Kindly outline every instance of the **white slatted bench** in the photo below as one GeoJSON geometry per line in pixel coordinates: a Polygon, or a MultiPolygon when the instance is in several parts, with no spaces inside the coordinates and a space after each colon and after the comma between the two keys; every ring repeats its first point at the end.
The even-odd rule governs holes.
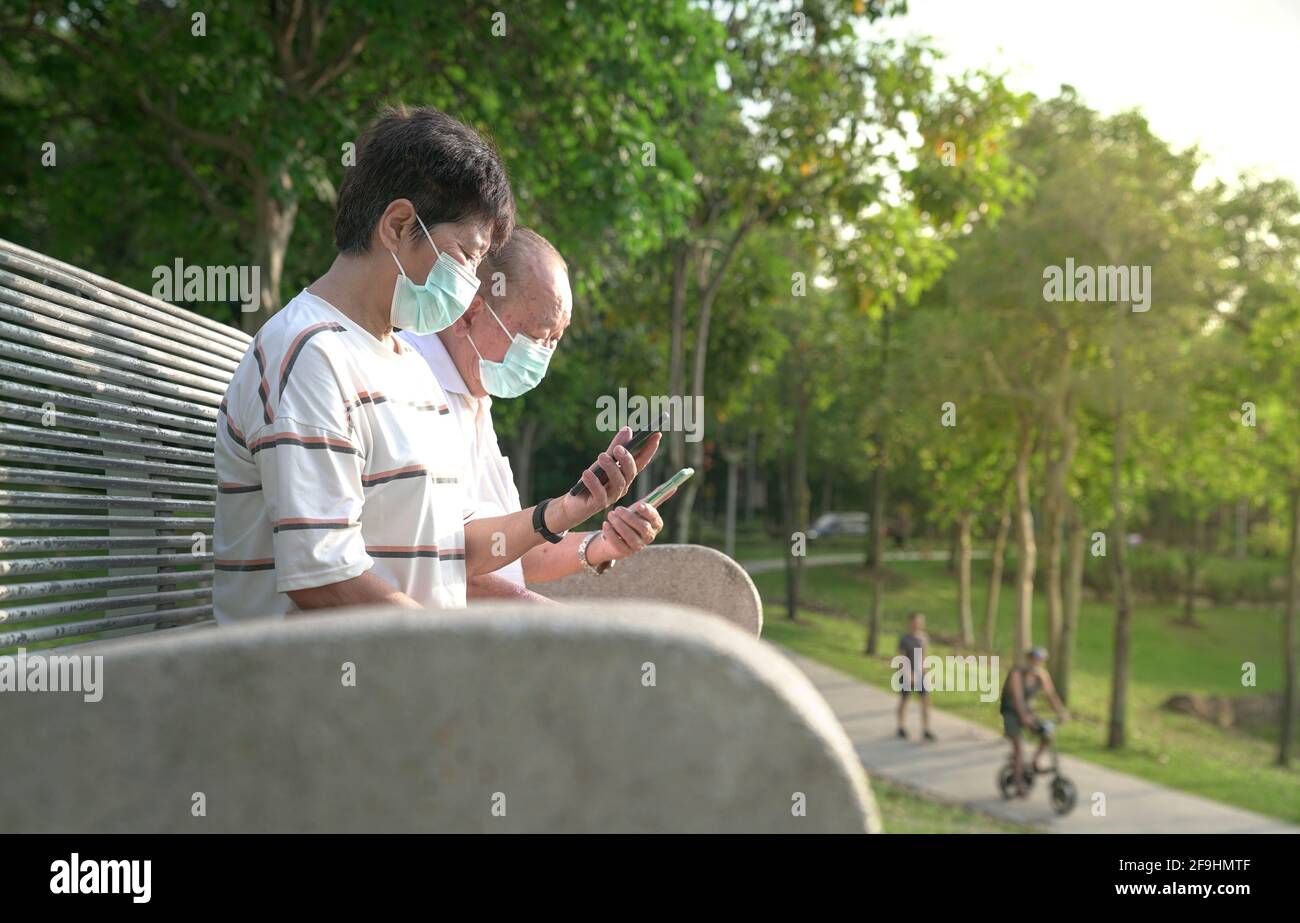
{"type": "Polygon", "coordinates": [[[211,618],[211,539],[215,493],[213,446],[218,404],[250,338],[240,331],[9,242],[0,239],[0,649],[186,624],[211,618]]]}

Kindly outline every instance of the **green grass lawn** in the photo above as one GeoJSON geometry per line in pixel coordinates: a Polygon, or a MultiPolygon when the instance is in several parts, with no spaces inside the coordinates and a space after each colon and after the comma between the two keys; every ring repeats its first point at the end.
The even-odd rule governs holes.
{"type": "Polygon", "coordinates": [[[1001,821],[980,813],[935,800],[872,776],[871,786],[881,813],[884,833],[964,834],[981,833],[1031,833],[1039,831],[1001,821]]]}
{"type": "MultiPolygon", "coordinates": [[[[1085,600],[1081,612],[1070,705],[1074,719],[1060,730],[1061,751],[1185,791],[1300,823],[1300,769],[1275,767],[1276,729],[1257,734],[1222,730],[1191,717],[1164,712],[1158,707],[1168,696],[1180,692],[1227,694],[1280,690],[1282,683],[1282,617],[1276,608],[1222,606],[1198,610],[1199,628],[1177,626],[1178,605],[1138,604],[1133,615],[1128,747],[1121,752],[1105,749],[1114,620],[1110,602],[1085,600]],[[1242,664],[1249,660],[1257,665],[1258,689],[1242,690],[1242,664]]],[[[857,566],[821,566],[805,570],[805,604],[797,621],[787,620],[783,603],[784,575],[779,571],[754,578],[765,603],[765,637],[865,681],[887,687],[892,671],[889,661],[909,610],[925,611],[934,638],[957,636],[956,583],[940,561],[891,564],[880,657],[862,654],[871,591],[865,570],[857,566]]],[[[977,692],[936,694],[935,706],[995,729],[1002,728],[996,705],[982,703],[977,692]]],[[[1014,633],[1014,594],[1005,586],[1001,595],[997,639],[1004,677],[1014,633]]],[[[974,604],[977,634],[981,631],[988,563],[976,562],[974,604]]],[[[1035,638],[1046,638],[1045,602],[1040,595],[1035,604],[1035,638]]],[[[935,643],[934,654],[958,653],[954,646],[935,643]]]]}
{"type": "MultiPolygon", "coordinates": [[[[736,538],[735,558],[741,561],[783,557],[791,552],[791,540],[755,529],[751,531],[738,531],[736,538]]],[[[835,535],[806,541],[807,555],[858,553],[865,555],[867,540],[866,536],[835,535]]],[[[723,530],[714,524],[707,523],[697,527],[692,536],[692,541],[722,550],[724,543],[723,530]]],[[[946,550],[947,546],[940,541],[915,538],[906,545],[907,551],[934,550],[946,550]]],[[[897,549],[892,541],[886,541],[886,551],[891,552],[897,549]]]]}

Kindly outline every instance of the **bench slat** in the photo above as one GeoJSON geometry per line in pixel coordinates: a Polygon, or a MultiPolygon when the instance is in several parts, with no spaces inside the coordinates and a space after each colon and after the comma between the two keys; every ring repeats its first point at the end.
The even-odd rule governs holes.
{"type": "Polygon", "coordinates": [[[239,360],[252,338],[242,331],[153,297],[126,286],[0,238],[0,263],[28,275],[34,275],[57,283],[95,300],[124,310],[132,314],[166,324],[179,320],[196,330],[202,330],[212,341],[214,349],[232,353],[239,360]]]}
{"type": "Polygon", "coordinates": [[[152,492],[172,494],[216,496],[216,483],[191,483],[175,481],[144,481],[136,479],[21,468],[0,465],[0,483],[25,483],[74,487],[86,487],[107,490],[115,488],[128,491],[146,489],[152,492]]]}
{"type": "Polygon", "coordinates": [[[26,576],[57,572],[124,568],[129,567],[167,567],[212,564],[213,554],[194,555],[190,553],[180,554],[125,554],[109,555],[0,560],[0,576],[26,576]]]}
{"type": "MultiPolygon", "coordinates": [[[[36,348],[33,357],[49,360],[67,357],[85,364],[87,373],[185,400],[218,406],[226,388],[215,382],[171,370],[157,364],[114,352],[101,346],[90,346],[78,341],[0,320],[0,334],[11,342],[36,348]]],[[[4,306],[0,304],[0,317],[6,313],[4,306]]],[[[77,339],[93,342],[90,338],[81,337],[77,339]]]]}
{"type": "Polygon", "coordinates": [[[63,320],[79,323],[112,335],[134,339],[204,366],[224,371],[227,376],[234,373],[238,360],[212,350],[212,340],[200,334],[193,334],[173,322],[162,324],[147,320],[31,280],[0,270],[0,294],[7,289],[16,294],[30,296],[35,303],[31,308],[63,320]]]}
{"type": "MultiPolygon", "coordinates": [[[[59,508],[78,507],[92,509],[126,508],[156,511],[194,512],[209,515],[213,514],[214,502],[173,498],[112,495],[86,495],[66,493],[44,493],[33,491],[12,491],[0,490],[0,508],[11,507],[40,508],[46,507],[59,508]]],[[[137,487],[139,482],[132,482],[137,487]]]]}
{"type": "Polygon", "coordinates": [[[156,347],[157,338],[126,327],[99,320],[92,315],[59,306],[48,301],[4,287],[4,280],[0,277],[0,317],[26,327],[73,339],[161,365],[220,384],[233,373],[233,368],[226,368],[188,358],[156,347]]]}
{"type": "Polygon", "coordinates": [[[40,604],[14,608],[0,609],[0,623],[33,621],[39,619],[97,611],[193,600],[202,600],[206,603],[211,597],[211,588],[194,589],[114,596],[107,596],[40,604]]]}
{"type": "Polygon", "coordinates": [[[148,613],[109,617],[43,627],[33,627],[7,632],[0,632],[0,649],[64,639],[77,638],[99,632],[145,626],[169,627],[212,619],[212,605],[205,605],[148,613]]]}
{"type": "Polygon", "coordinates": [[[190,535],[149,536],[0,536],[0,553],[27,553],[38,554],[52,551],[109,549],[118,548],[164,548],[191,547],[193,543],[190,535]]]}
{"type": "Polygon", "coordinates": [[[0,371],[16,374],[21,380],[41,382],[93,393],[102,397],[109,396],[121,398],[124,404],[144,404],[166,409],[181,416],[191,415],[209,421],[209,432],[214,432],[219,400],[215,400],[210,404],[196,404],[132,387],[106,383],[100,378],[110,378],[119,382],[126,378],[128,385],[138,384],[138,377],[115,372],[95,364],[0,340],[0,354],[18,360],[14,362],[0,361],[0,371]]]}
{"type": "MultiPolygon", "coordinates": [[[[215,482],[215,469],[164,462],[154,462],[79,452],[72,452],[23,446],[0,444],[0,460],[107,471],[121,471],[134,472],[144,475],[158,475],[190,478],[215,482]]],[[[0,424],[0,436],[7,435],[10,428],[0,424]]],[[[136,450],[147,450],[149,446],[138,446],[136,450]]]]}
{"type": "Polygon", "coordinates": [[[148,586],[156,586],[212,582],[213,571],[209,569],[165,574],[147,574],[68,579],[27,583],[0,584],[0,601],[30,599],[48,596],[72,595],[103,590],[148,586]]]}
{"type": "MultiPolygon", "coordinates": [[[[180,463],[205,466],[210,472],[214,453],[171,446],[106,438],[73,433],[51,427],[31,427],[0,423],[0,437],[23,441],[57,445],[94,452],[108,452],[147,456],[153,458],[168,458],[180,463]]],[[[66,416],[58,416],[59,425],[69,425],[66,416]]],[[[0,402],[0,419],[5,416],[4,405],[0,402]]]]}
{"type": "MultiPolygon", "coordinates": [[[[0,395],[20,400],[29,400],[41,405],[52,404],[59,425],[135,436],[142,439],[196,446],[212,452],[214,448],[215,423],[161,412],[133,403],[122,404],[37,387],[0,379],[0,395]],[[137,422],[74,415],[64,411],[65,407],[95,413],[124,415],[137,422]],[[185,426],[202,431],[208,435],[167,428],[167,424],[174,426],[185,426]]],[[[43,423],[45,407],[0,402],[0,417],[43,423]]],[[[7,372],[10,363],[0,362],[0,372],[7,372]]]]}
{"type": "Polygon", "coordinates": [[[62,515],[43,513],[14,513],[0,510],[0,528],[18,527],[56,530],[121,528],[140,529],[202,531],[210,534],[214,523],[214,518],[123,516],[93,515],[62,515]]]}

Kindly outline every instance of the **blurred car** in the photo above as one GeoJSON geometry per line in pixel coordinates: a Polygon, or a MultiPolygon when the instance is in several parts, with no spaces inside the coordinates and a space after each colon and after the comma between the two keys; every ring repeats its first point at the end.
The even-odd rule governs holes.
{"type": "Polygon", "coordinates": [[[839,535],[865,536],[868,532],[869,518],[867,512],[849,512],[839,513],[829,512],[821,515],[814,521],[807,533],[809,540],[839,535]]]}

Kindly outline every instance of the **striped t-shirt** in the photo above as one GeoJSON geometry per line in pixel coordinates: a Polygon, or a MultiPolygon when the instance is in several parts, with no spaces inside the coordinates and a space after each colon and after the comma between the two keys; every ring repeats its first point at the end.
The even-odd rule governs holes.
{"type": "Polygon", "coordinates": [[[369,570],[419,602],[434,607],[464,607],[466,584],[463,525],[473,510],[462,477],[461,438],[442,391],[422,357],[395,336],[387,346],[322,299],[303,290],[262,328],[234,374],[219,411],[215,456],[218,487],[215,530],[214,609],[222,623],[267,616],[278,617],[297,608],[285,593],[349,580],[369,570]]]}

